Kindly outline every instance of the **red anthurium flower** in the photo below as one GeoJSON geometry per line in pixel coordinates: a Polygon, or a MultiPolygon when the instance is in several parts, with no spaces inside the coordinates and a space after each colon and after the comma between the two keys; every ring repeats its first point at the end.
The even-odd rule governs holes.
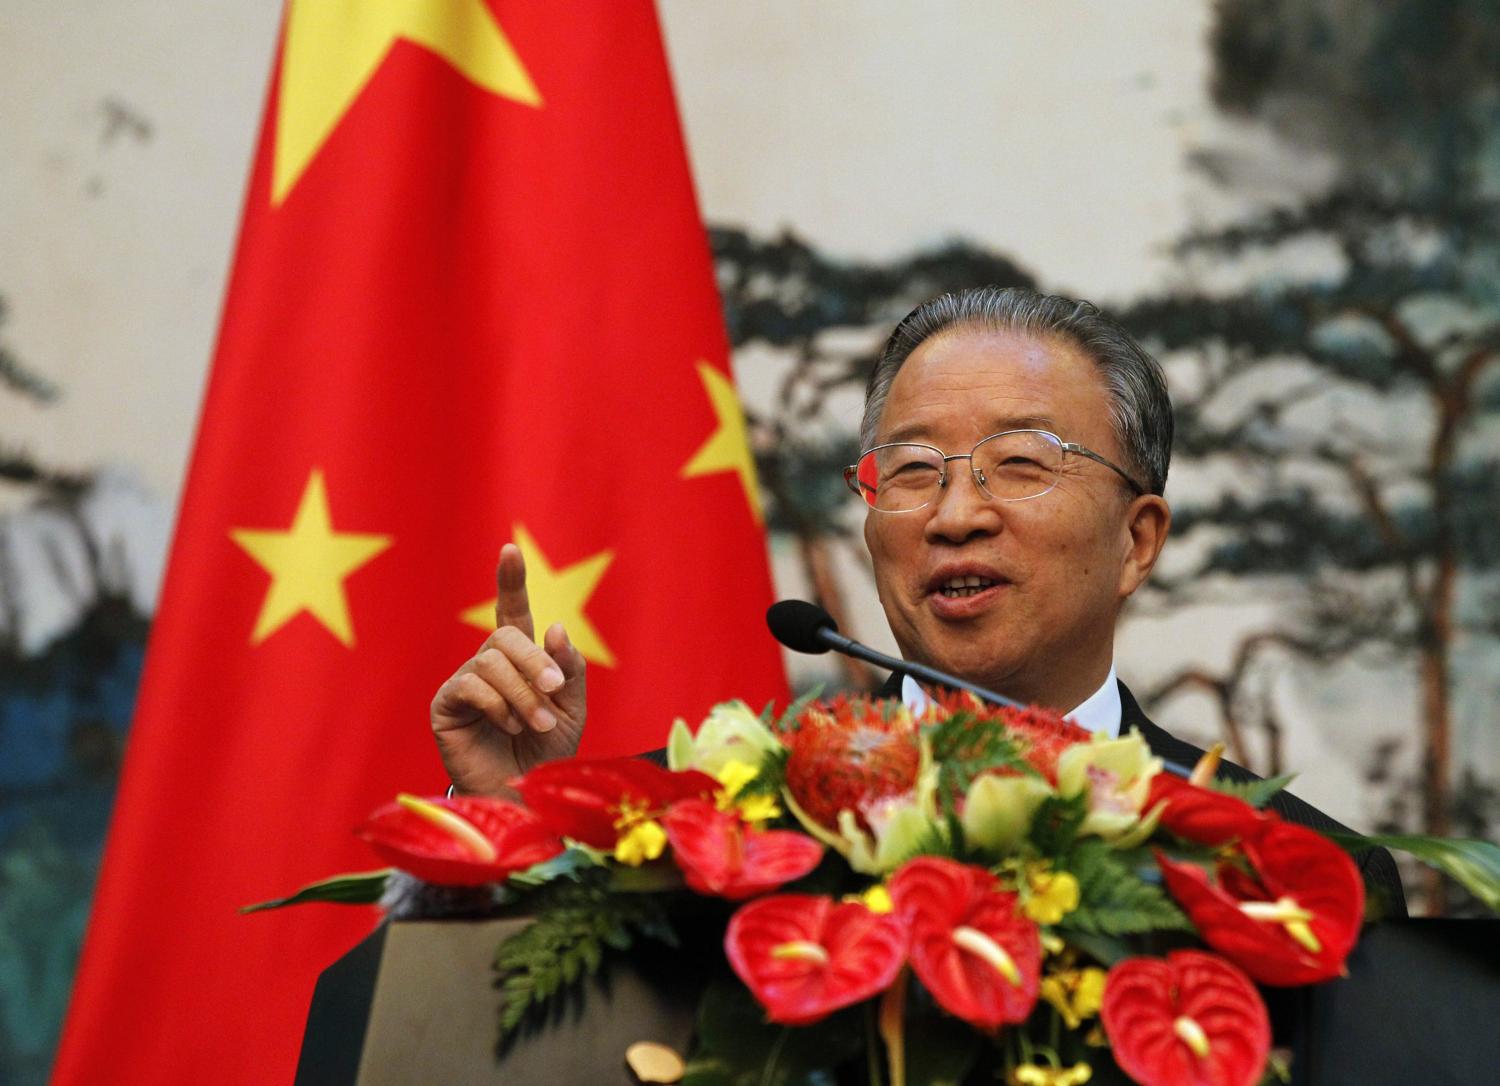
{"type": "Polygon", "coordinates": [[[1253,1086],[1262,1078],[1271,1041],[1268,1013],[1255,987],[1239,969],[1216,955],[1194,950],[1173,951],[1167,958],[1131,958],[1118,963],[1107,975],[1100,1014],[1117,1063],[1132,1078],[1145,1086],[1253,1086]]]}
{"type": "Polygon", "coordinates": [[[1154,777],[1144,809],[1149,811],[1162,802],[1166,803],[1158,824],[1181,839],[1213,846],[1221,845],[1233,839],[1246,839],[1256,834],[1275,816],[1258,810],[1240,798],[1199,786],[1167,773],[1159,773],[1154,777]]]}
{"type": "Polygon", "coordinates": [[[500,880],[561,853],[563,842],[534,813],[507,801],[475,797],[421,798],[403,794],[397,801],[377,809],[355,833],[367,840],[378,854],[389,863],[428,882],[441,885],[472,886],[500,880]]]}
{"type": "Polygon", "coordinates": [[[560,834],[602,850],[615,846],[622,822],[661,811],[678,799],[712,795],[719,785],[711,776],[696,770],[674,772],[637,758],[589,760],[571,759],[544,763],[512,782],[529,809],[560,834]]]}
{"type": "Polygon", "coordinates": [[[813,839],[799,832],[757,829],[747,825],[735,811],[722,811],[710,800],[695,798],[676,802],[661,819],[676,862],[690,888],[701,894],[738,900],[769,891],[810,872],[819,862],[825,849],[813,839]]]}
{"type": "Polygon", "coordinates": [[[836,902],[819,896],[789,894],[761,898],[740,908],[730,920],[725,937],[725,952],[734,970],[768,1012],[769,1020],[788,1025],[808,1025],[839,1009],[875,995],[893,983],[905,960],[906,931],[893,914],[877,914],[858,902],[836,902]]]}
{"type": "Polygon", "coordinates": [[[1226,860],[1218,866],[1216,883],[1202,868],[1157,855],[1168,890],[1182,906],[1207,943],[1239,965],[1254,979],[1269,985],[1299,986],[1338,976],[1358,936],[1364,909],[1364,886],[1356,866],[1343,850],[1311,829],[1274,820],[1241,846],[1253,877],[1226,860]]]}
{"type": "Polygon", "coordinates": [[[893,875],[887,885],[897,913],[907,925],[911,935],[910,960],[916,974],[944,1010],[986,1030],[1027,1019],[1038,997],[1041,950],[1039,929],[1021,912],[1017,896],[1002,889],[993,875],[983,869],[940,858],[922,857],[909,862],[893,875]]]}

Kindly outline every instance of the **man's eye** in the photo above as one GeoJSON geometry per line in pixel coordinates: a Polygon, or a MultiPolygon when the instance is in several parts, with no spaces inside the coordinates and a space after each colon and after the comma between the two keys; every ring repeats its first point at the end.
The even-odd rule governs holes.
{"type": "Polygon", "coordinates": [[[908,480],[925,475],[936,475],[939,471],[931,464],[926,462],[913,460],[895,464],[888,473],[891,478],[903,478],[908,480]]]}

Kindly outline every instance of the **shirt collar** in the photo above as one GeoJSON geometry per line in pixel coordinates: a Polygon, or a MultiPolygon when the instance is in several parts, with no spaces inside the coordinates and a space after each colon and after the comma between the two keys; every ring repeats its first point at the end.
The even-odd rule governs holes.
{"type": "MultiPolygon", "coordinates": [[[[1118,739],[1122,718],[1122,706],[1115,667],[1112,663],[1107,677],[1102,685],[1082,703],[1065,715],[1090,732],[1118,739]]],[[[920,684],[908,675],[903,677],[901,688],[902,700],[914,714],[920,714],[930,703],[930,698],[920,684]]]]}

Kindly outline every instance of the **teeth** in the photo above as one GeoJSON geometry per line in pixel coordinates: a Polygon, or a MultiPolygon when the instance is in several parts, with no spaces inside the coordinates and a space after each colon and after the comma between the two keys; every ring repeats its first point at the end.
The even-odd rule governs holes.
{"type": "Polygon", "coordinates": [[[940,590],[945,597],[952,598],[960,598],[974,595],[994,585],[998,582],[976,575],[964,575],[951,578],[943,584],[940,590]]]}

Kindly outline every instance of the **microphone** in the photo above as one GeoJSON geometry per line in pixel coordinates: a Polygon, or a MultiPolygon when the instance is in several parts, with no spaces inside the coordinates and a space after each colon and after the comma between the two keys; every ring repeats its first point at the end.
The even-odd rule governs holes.
{"type": "MultiPolygon", "coordinates": [[[[964,690],[992,704],[1022,709],[1027,707],[1019,702],[929,666],[889,656],[839,633],[837,623],[824,609],[806,601],[788,598],[774,604],[767,610],[766,621],[771,633],[781,644],[799,653],[820,654],[832,650],[926,682],[964,690]]],[[[1163,758],[1163,769],[1183,779],[1191,778],[1191,768],[1163,758]]]]}
{"type": "Polygon", "coordinates": [[[784,646],[803,654],[820,654],[832,650],[926,682],[967,691],[989,703],[1021,709],[1026,708],[1023,704],[958,677],[923,664],[892,657],[841,634],[835,621],[824,609],[804,600],[788,599],[773,604],[767,611],[766,620],[771,633],[784,646]]]}

